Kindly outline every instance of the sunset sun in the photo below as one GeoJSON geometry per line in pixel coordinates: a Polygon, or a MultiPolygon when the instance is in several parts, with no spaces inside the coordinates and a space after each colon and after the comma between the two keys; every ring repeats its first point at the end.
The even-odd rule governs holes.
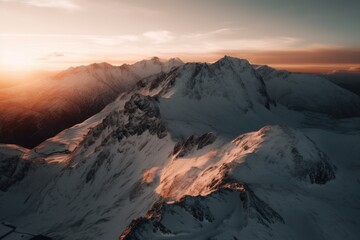
{"type": "Polygon", "coordinates": [[[24,71],[32,70],[36,65],[36,64],[35,60],[27,56],[20,53],[16,53],[12,54],[2,58],[1,61],[1,65],[8,69],[8,70],[17,71],[26,70],[24,71]]]}

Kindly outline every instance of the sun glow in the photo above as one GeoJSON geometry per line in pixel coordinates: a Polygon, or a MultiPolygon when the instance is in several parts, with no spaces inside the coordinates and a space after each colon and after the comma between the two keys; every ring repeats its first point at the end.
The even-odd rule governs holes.
{"type": "Polygon", "coordinates": [[[33,59],[27,56],[22,54],[18,54],[14,53],[15,54],[10,54],[1,57],[1,63],[2,68],[6,69],[7,71],[30,70],[36,66],[36,61],[33,59]]]}

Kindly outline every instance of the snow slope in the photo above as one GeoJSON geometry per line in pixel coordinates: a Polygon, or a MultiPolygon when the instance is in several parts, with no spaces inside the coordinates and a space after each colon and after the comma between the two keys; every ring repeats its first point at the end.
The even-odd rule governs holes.
{"type": "Polygon", "coordinates": [[[98,125],[89,132],[86,137],[72,153],[67,153],[67,158],[57,162],[47,161],[53,157],[48,155],[33,158],[33,168],[27,172],[22,184],[16,185],[1,194],[1,217],[11,222],[16,222],[16,226],[25,227],[36,233],[42,233],[57,238],[79,239],[100,238],[111,239],[117,237],[126,226],[133,218],[143,215],[159,197],[154,190],[158,180],[156,176],[158,170],[167,160],[167,153],[170,153],[173,143],[158,117],[159,113],[152,99],[139,96],[134,97],[125,105],[125,110],[112,112],[98,125]],[[41,159],[49,164],[35,164],[41,159]]]}
{"type": "MultiPolygon", "coordinates": [[[[280,239],[356,239],[359,233],[358,226],[358,217],[360,212],[355,207],[360,198],[358,177],[353,167],[358,165],[358,159],[353,157],[359,154],[359,149],[344,163],[341,157],[344,151],[354,150],[355,139],[359,140],[359,135],[353,136],[340,135],[331,136],[333,133],[311,129],[305,130],[312,135],[325,135],[329,141],[337,142],[336,139],[341,138],[347,142],[333,151],[325,152],[312,140],[301,131],[279,126],[267,126],[258,131],[239,136],[229,143],[216,142],[200,151],[195,144],[192,151],[180,158],[174,157],[161,172],[160,184],[156,191],[165,198],[161,201],[155,203],[153,207],[144,217],[134,220],[119,239],[280,239]],[[351,176],[345,177],[351,171],[351,176]]],[[[329,147],[321,146],[328,151],[329,147]]]]}

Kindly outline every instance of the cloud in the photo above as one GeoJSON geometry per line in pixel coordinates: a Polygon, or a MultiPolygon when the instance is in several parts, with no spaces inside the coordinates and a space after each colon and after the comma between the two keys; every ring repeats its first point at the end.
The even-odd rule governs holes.
{"type": "Polygon", "coordinates": [[[147,8],[137,7],[125,4],[117,11],[121,12],[133,14],[138,14],[150,16],[154,16],[159,14],[160,12],[157,10],[147,8]]]}
{"type": "Polygon", "coordinates": [[[45,8],[59,8],[72,10],[77,9],[80,7],[71,0],[0,0],[0,1],[5,2],[16,2],[24,4],[31,6],[45,8]]]}
{"type": "Polygon", "coordinates": [[[242,30],[227,28],[221,28],[197,33],[176,33],[165,30],[153,31],[147,31],[134,34],[110,35],[52,34],[32,34],[0,33],[0,39],[7,48],[2,50],[2,56],[11,58],[14,52],[19,52],[39,61],[39,66],[49,66],[66,67],[70,65],[77,65],[94,62],[107,61],[116,64],[133,62],[140,59],[155,56],[164,58],[179,57],[186,61],[202,61],[212,62],[226,55],[247,59],[253,64],[265,64],[294,71],[326,72],[339,69],[355,68],[360,66],[360,49],[350,48],[312,43],[308,43],[300,39],[285,36],[279,37],[243,38],[242,30]]]}
{"type": "Polygon", "coordinates": [[[247,38],[243,28],[220,28],[202,32],[182,34],[176,35],[176,46],[177,46],[186,51],[194,51],[195,53],[206,52],[225,51],[229,49],[258,50],[283,49],[292,49],[297,47],[304,43],[304,41],[300,39],[287,36],[269,37],[247,38]]]}
{"type": "Polygon", "coordinates": [[[102,45],[114,46],[120,44],[129,43],[138,41],[140,37],[137,35],[119,35],[117,36],[91,36],[89,37],[94,43],[102,45]]]}
{"type": "Polygon", "coordinates": [[[194,39],[206,39],[214,37],[225,36],[223,37],[228,37],[231,35],[235,35],[239,33],[242,29],[238,28],[234,29],[235,28],[218,28],[220,29],[211,30],[206,32],[190,33],[184,35],[185,38],[194,39]]]}
{"type": "Polygon", "coordinates": [[[360,67],[350,67],[348,70],[351,72],[358,73],[360,73],[360,67]]]}
{"type": "Polygon", "coordinates": [[[111,46],[122,45],[122,48],[118,50],[127,51],[123,54],[129,54],[128,50],[143,53],[149,51],[156,53],[162,53],[185,52],[198,54],[201,53],[211,53],[217,51],[226,51],[229,49],[258,50],[281,49],[292,49],[303,42],[298,39],[289,37],[257,38],[244,38],[239,35],[239,29],[223,28],[197,33],[188,33],[178,34],[167,30],[151,31],[135,34],[111,35],[80,35],[58,34],[0,34],[0,37],[7,37],[28,38],[31,42],[40,41],[44,41],[45,38],[51,38],[55,41],[70,41],[75,42],[82,41],[88,43],[96,44],[100,46],[111,46]]]}
{"type": "Polygon", "coordinates": [[[337,69],[330,72],[328,73],[331,74],[354,74],[359,78],[360,71],[360,67],[348,67],[350,68],[342,69],[337,69]]]}
{"type": "Polygon", "coordinates": [[[53,52],[51,53],[50,53],[42,57],[38,58],[38,60],[49,60],[55,58],[64,57],[65,55],[63,53],[59,52],[53,52]]]}
{"type": "Polygon", "coordinates": [[[145,37],[152,41],[152,42],[157,44],[162,43],[168,42],[174,39],[174,37],[172,33],[168,31],[162,30],[164,31],[149,31],[142,34],[145,37]]]}

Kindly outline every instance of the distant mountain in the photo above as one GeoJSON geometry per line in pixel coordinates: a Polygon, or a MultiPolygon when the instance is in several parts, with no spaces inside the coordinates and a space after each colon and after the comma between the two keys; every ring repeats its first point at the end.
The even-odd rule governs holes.
{"type": "Polygon", "coordinates": [[[157,57],[154,57],[149,60],[143,60],[135,63],[131,65],[124,64],[123,67],[128,67],[141,78],[143,78],[159,73],[164,72],[168,72],[174,67],[179,66],[183,64],[182,60],[178,58],[172,58],[168,60],[164,60],[157,57]]]}
{"type": "Polygon", "coordinates": [[[265,66],[257,66],[256,71],[261,76],[265,83],[270,96],[277,102],[291,109],[315,112],[328,114],[335,117],[349,117],[360,116],[360,100],[359,95],[354,94],[320,76],[301,73],[293,73],[286,71],[281,71],[265,66]],[[322,92],[318,92],[320,88],[322,92]]]}
{"type": "Polygon", "coordinates": [[[357,71],[338,71],[326,74],[322,74],[321,76],[344,88],[360,96],[360,69],[357,71]]]}
{"type": "Polygon", "coordinates": [[[59,73],[53,77],[33,83],[12,87],[13,88],[0,89],[0,142],[5,143],[13,143],[28,147],[33,147],[64,129],[82,121],[98,112],[108,104],[116,99],[120,93],[131,89],[141,78],[165,71],[169,71],[173,67],[179,66],[183,64],[180,59],[161,60],[157,57],[130,65],[115,66],[105,63],[99,63],[72,68],[59,73]]]}
{"type": "Polygon", "coordinates": [[[322,78],[311,81],[311,75],[284,74],[275,70],[253,66],[247,60],[225,57],[214,63],[187,63],[138,80],[132,89],[126,90],[98,113],[78,124],[66,129],[32,149],[26,149],[13,145],[0,145],[0,220],[35,234],[41,234],[57,239],[176,239],[357,239],[360,233],[358,223],[360,194],[358,176],[360,118],[356,117],[356,95],[341,88],[322,78]],[[355,109],[339,111],[339,104],[347,103],[350,99],[355,101],[355,109]],[[293,97],[280,97],[290,89],[293,97]],[[316,102],[316,93],[323,96],[316,102]]]}

